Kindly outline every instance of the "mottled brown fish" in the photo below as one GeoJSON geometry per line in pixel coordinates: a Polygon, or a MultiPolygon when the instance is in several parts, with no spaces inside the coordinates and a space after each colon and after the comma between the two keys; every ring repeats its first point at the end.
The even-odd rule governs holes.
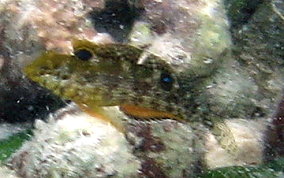
{"type": "MultiPolygon", "coordinates": [[[[24,72],[30,79],[51,90],[56,94],[66,99],[71,100],[83,107],[88,111],[99,112],[99,108],[103,106],[120,106],[121,110],[127,114],[141,121],[159,119],[172,119],[184,122],[201,122],[191,117],[194,106],[191,102],[192,94],[190,88],[190,82],[176,74],[172,67],[163,60],[152,54],[145,55],[143,50],[129,45],[117,44],[95,44],[91,42],[83,40],[74,40],[73,45],[74,51],[72,55],[60,54],[50,51],[46,52],[32,63],[25,68],[24,72]]],[[[227,128],[224,123],[219,122],[213,122],[216,135],[222,135],[219,140],[222,145],[228,145],[228,138],[232,140],[227,128]],[[227,134],[229,137],[223,136],[227,134]],[[226,141],[226,143],[221,142],[226,141]]],[[[229,144],[231,147],[235,144],[229,144]]]]}

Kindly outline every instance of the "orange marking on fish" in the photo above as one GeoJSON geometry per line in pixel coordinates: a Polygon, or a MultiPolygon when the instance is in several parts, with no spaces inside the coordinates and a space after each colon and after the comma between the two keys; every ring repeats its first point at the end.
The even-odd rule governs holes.
{"type": "Polygon", "coordinates": [[[167,119],[166,118],[175,120],[179,121],[183,121],[182,119],[170,113],[156,110],[142,107],[137,106],[133,105],[121,105],[120,108],[120,110],[127,114],[132,116],[136,118],[138,120],[142,120],[140,121],[147,120],[163,119],[167,119]]]}

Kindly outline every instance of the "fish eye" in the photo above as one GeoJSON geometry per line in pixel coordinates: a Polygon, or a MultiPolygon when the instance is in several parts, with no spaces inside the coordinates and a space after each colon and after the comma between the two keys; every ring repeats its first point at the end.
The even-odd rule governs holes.
{"type": "Polygon", "coordinates": [[[87,61],[90,60],[93,56],[92,52],[86,49],[78,49],[80,50],[76,50],[74,53],[75,56],[79,59],[83,61],[87,61]]]}
{"type": "Polygon", "coordinates": [[[163,89],[167,91],[170,91],[172,88],[174,82],[174,78],[168,73],[164,72],[162,72],[160,78],[160,84],[162,88],[163,89]]]}

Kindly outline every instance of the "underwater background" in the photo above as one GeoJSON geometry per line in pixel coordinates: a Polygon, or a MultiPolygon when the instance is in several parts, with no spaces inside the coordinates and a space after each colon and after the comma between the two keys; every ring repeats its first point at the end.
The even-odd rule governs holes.
{"type": "Polygon", "coordinates": [[[284,177],[284,104],[283,93],[284,63],[284,2],[280,0],[101,0],[0,0],[0,173],[1,177],[110,177],[195,177],[214,178],[249,177],[284,177]]]}

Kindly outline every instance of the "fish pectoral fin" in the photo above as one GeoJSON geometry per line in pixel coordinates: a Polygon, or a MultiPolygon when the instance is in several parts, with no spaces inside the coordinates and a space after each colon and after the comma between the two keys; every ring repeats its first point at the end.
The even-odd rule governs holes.
{"type": "Polygon", "coordinates": [[[101,120],[105,122],[109,123],[114,127],[120,132],[124,134],[126,132],[123,123],[119,119],[114,116],[113,116],[106,111],[101,107],[97,107],[91,108],[85,105],[81,104],[77,104],[81,110],[89,115],[101,120]]]}
{"type": "Polygon", "coordinates": [[[126,105],[120,105],[120,110],[126,114],[134,118],[139,121],[146,121],[157,120],[170,119],[180,121],[182,121],[182,119],[181,119],[173,114],[172,114],[168,112],[160,111],[143,107],[132,105],[124,104],[126,105]]]}
{"type": "Polygon", "coordinates": [[[236,155],[238,151],[238,147],[235,139],[233,134],[231,130],[228,126],[224,121],[213,122],[213,126],[211,129],[212,134],[214,135],[220,146],[230,154],[232,155],[236,155]]]}

